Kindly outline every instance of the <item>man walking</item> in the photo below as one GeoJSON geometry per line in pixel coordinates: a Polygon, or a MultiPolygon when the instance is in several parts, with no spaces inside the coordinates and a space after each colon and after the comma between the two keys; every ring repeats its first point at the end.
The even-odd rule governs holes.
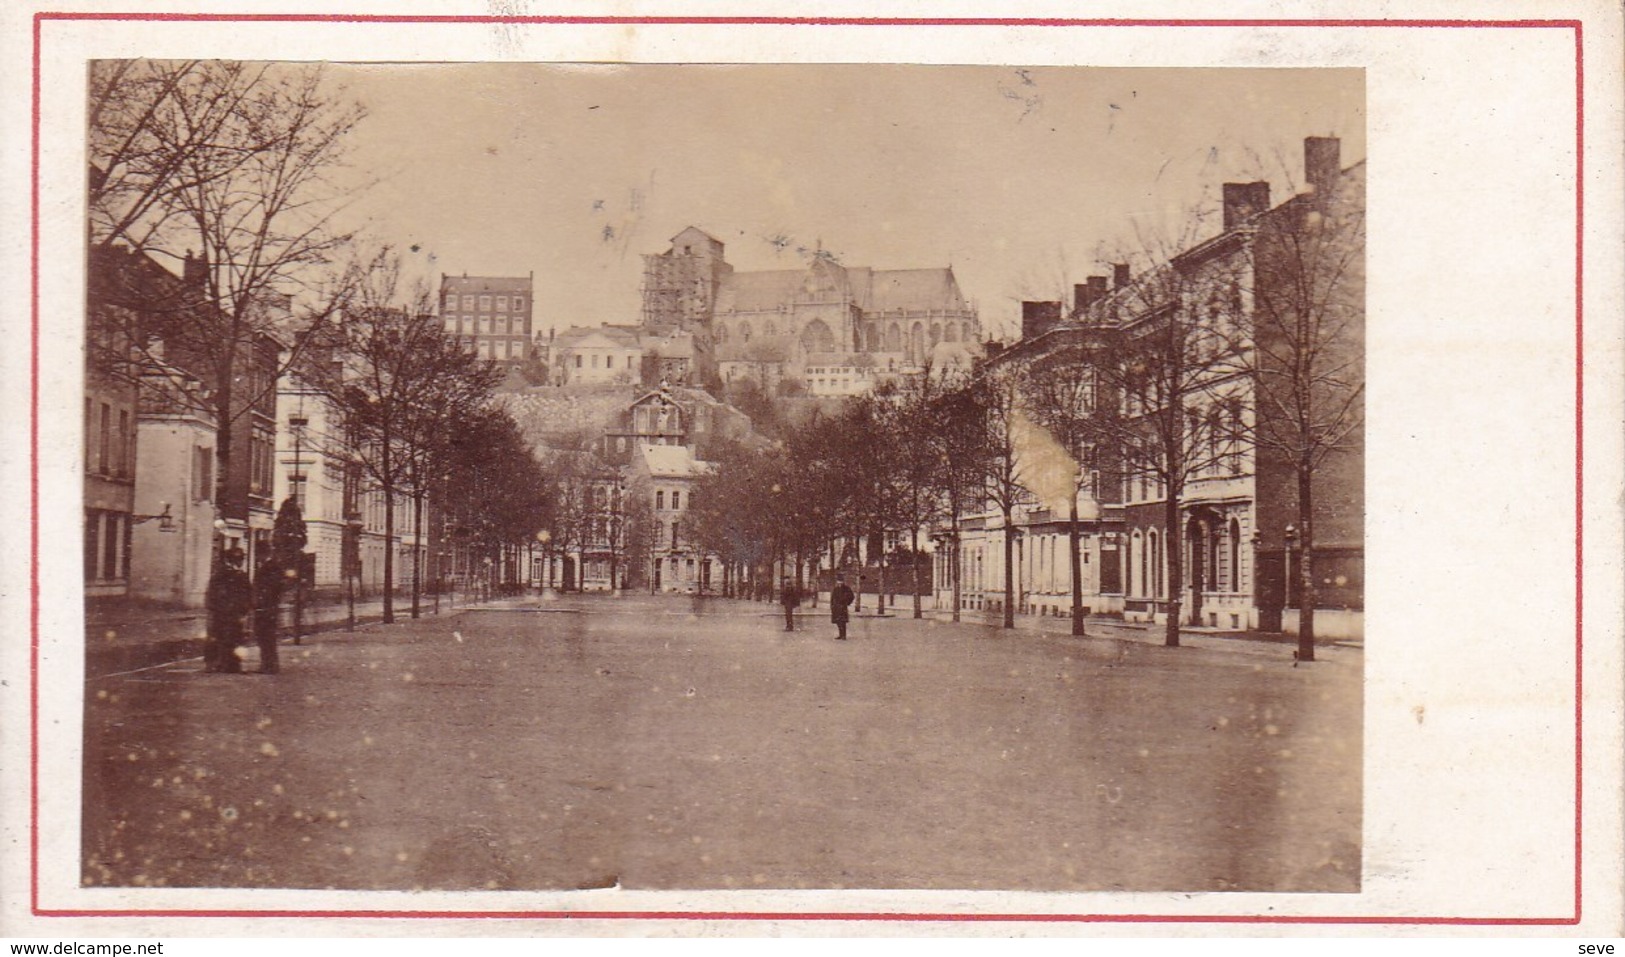
{"type": "Polygon", "coordinates": [[[210,641],[206,647],[205,671],[225,673],[241,673],[241,663],[236,651],[243,638],[243,617],[249,610],[251,602],[251,588],[248,575],[243,570],[244,552],[234,545],[223,553],[206,591],[206,603],[210,641]]]}
{"type": "Polygon", "coordinates": [[[278,645],[279,617],[284,579],[282,564],[268,555],[255,571],[253,583],[253,626],[254,636],[260,652],[260,674],[276,674],[279,670],[278,645]]]}
{"type": "Polygon", "coordinates": [[[844,576],[838,575],[830,598],[831,619],[838,629],[837,640],[847,640],[846,632],[849,619],[848,609],[853,603],[855,597],[853,591],[845,582],[844,576]]]}
{"type": "Polygon", "coordinates": [[[781,585],[780,600],[784,610],[785,620],[785,632],[794,631],[794,624],[793,617],[794,611],[800,604],[800,592],[789,576],[784,576],[781,585]]]}

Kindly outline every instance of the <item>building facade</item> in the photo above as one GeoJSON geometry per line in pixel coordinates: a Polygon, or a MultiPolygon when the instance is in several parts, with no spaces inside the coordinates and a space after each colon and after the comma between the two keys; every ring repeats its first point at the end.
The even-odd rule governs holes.
{"type": "Polygon", "coordinates": [[[692,226],[675,236],[667,252],[645,256],[643,320],[648,328],[679,328],[694,334],[696,362],[702,375],[713,372],[722,383],[749,379],[775,390],[785,378],[826,395],[858,394],[862,382],[872,387],[883,374],[915,374],[929,367],[936,345],[946,342],[979,345],[982,335],[976,308],[962,297],[951,268],[884,270],[843,265],[819,248],[804,269],[741,272],[726,263],[724,244],[692,226]],[[810,374],[812,368],[841,372],[810,374]]]}
{"type": "Polygon", "coordinates": [[[458,338],[471,353],[506,366],[522,365],[530,356],[533,333],[533,274],[526,277],[473,277],[442,275],[440,295],[440,315],[445,334],[458,338]]]}
{"type": "MultiPolygon", "coordinates": [[[[1305,193],[1271,207],[1266,183],[1225,184],[1223,231],[1133,275],[1125,264],[1076,287],[1073,310],[1063,321],[1054,302],[1023,309],[1029,336],[989,360],[982,372],[1038,368],[1063,336],[1098,342],[1094,361],[1109,361],[1113,391],[1098,394],[1129,426],[1103,454],[1090,502],[1079,499],[1080,521],[1094,510],[1080,542],[1086,607],[1137,621],[1164,621],[1176,603],[1185,626],[1223,630],[1296,631],[1302,595],[1297,583],[1305,538],[1299,496],[1310,495],[1317,637],[1353,637],[1363,633],[1363,435],[1358,403],[1364,376],[1364,164],[1341,168],[1336,139],[1313,137],[1305,141],[1305,193]],[[1181,489],[1177,535],[1169,534],[1167,470],[1153,467],[1156,455],[1137,459],[1121,444],[1137,422],[1143,435],[1169,403],[1158,396],[1156,374],[1137,375],[1169,347],[1173,322],[1179,322],[1178,362],[1186,369],[1177,401],[1181,489]],[[1354,403],[1352,414],[1326,426],[1343,429],[1307,472],[1297,466],[1291,417],[1293,397],[1332,387],[1333,379],[1313,380],[1312,363],[1334,370],[1340,393],[1328,396],[1331,407],[1354,403]],[[1173,579],[1169,548],[1179,541],[1179,581],[1173,579]],[[1290,342],[1293,328],[1312,328],[1313,341],[1290,342]]],[[[1016,605],[1023,614],[1065,614],[1071,602],[1066,518],[1035,504],[1016,511],[1016,605]]],[[[988,610],[1003,602],[1004,527],[999,513],[973,515],[957,529],[962,604],[988,610]]],[[[938,595],[951,601],[952,566],[937,569],[938,595]]]]}

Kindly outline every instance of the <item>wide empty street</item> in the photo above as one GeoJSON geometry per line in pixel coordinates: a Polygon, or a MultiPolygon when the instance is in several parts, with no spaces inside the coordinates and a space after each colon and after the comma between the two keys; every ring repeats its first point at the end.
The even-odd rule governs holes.
{"type": "Polygon", "coordinates": [[[523,602],[314,637],[284,649],[280,676],[203,674],[195,661],[87,682],[83,871],[87,885],[392,889],[747,888],[883,888],[1198,891],[1356,891],[1360,888],[1362,651],[1325,646],[1317,662],[1294,668],[1291,644],[1202,637],[1170,650],[1145,631],[1092,623],[1090,638],[898,617],[854,619],[851,641],[837,642],[823,608],[804,608],[800,631],[785,634],[776,606],[730,600],[628,596],[523,602]]]}

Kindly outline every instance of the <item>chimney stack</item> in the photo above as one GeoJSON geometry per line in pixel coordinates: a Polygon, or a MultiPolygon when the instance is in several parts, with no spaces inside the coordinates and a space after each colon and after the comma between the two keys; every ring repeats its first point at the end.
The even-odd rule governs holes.
{"type": "Polygon", "coordinates": [[[1341,170],[1340,159],[1340,140],[1336,137],[1306,137],[1304,141],[1304,165],[1306,182],[1316,193],[1323,194],[1328,192],[1334,187],[1341,170]]]}
{"type": "Polygon", "coordinates": [[[1026,339],[1034,338],[1049,331],[1060,323],[1063,304],[1059,301],[1022,301],[1022,323],[1021,338],[1026,339]]]}
{"type": "Polygon", "coordinates": [[[1128,264],[1124,263],[1112,263],[1113,273],[1112,281],[1114,289],[1120,290],[1126,288],[1130,283],[1130,268],[1128,264]]]}
{"type": "Polygon", "coordinates": [[[1223,227],[1226,231],[1235,228],[1255,216],[1266,211],[1269,207],[1269,186],[1267,182],[1260,181],[1251,183],[1223,183],[1223,227]]]}

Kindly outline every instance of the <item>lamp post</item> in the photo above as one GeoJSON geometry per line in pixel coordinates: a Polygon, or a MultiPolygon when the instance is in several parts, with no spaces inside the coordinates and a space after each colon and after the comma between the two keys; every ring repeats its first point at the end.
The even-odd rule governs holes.
{"type": "MultiPolygon", "coordinates": [[[[308,420],[301,410],[288,419],[294,441],[294,457],[289,493],[303,518],[306,482],[303,470],[302,447],[308,420]]],[[[294,562],[294,612],[293,643],[299,646],[302,642],[304,598],[304,555],[302,546],[295,554],[287,557],[294,562]]],[[[303,396],[299,398],[301,407],[303,396]]]]}
{"type": "Polygon", "coordinates": [[[1285,603],[1287,608],[1297,608],[1298,604],[1295,597],[1294,554],[1299,534],[1295,524],[1288,523],[1284,530],[1285,554],[1285,575],[1286,579],[1285,596],[1285,603]]]}
{"type": "Polygon", "coordinates": [[[541,598],[545,601],[557,600],[558,596],[552,584],[552,568],[551,535],[550,531],[544,528],[535,532],[535,537],[542,549],[544,569],[541,578],[541,598]]]}

